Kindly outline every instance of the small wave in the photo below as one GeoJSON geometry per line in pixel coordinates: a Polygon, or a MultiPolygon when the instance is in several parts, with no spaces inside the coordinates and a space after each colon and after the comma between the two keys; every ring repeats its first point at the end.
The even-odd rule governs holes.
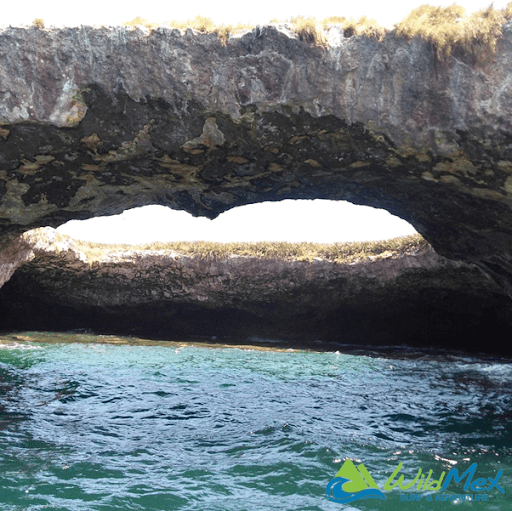
{"type": "Polygon", "coordinates": [[[375,498],[381,500],[385,500],[384,494],[377,488],[369,488],[356,492],[348,493],[343,490],[344,483],[348,482],[348,479],[341,477],[336,477],[330,481],[326,488],[326,492],[327,496],[331,501],[343,504],[353,502],[357,500],[375,498]]]}
{"type": "Polygon", "coordinates": [[[40,350],[44,348],[36,345],[27,344],[27,343],[1,339],[0,342],[0,349],[5,350],[40,350]]]}

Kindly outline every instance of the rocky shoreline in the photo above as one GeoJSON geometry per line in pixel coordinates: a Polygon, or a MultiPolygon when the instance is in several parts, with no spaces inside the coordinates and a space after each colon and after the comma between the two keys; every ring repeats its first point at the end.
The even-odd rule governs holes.
{"type": "Polygon", "coordinates": [[[59,235],[52,228],[45,228],[42,233],[24,238],[32,254],[0,291],[1,329],[64,330],[87,329],[100,333],[111,333],[169,339],[181,336],[234,336],[243,343],[255,338],[266,338],[297,346],[317,340],[329,343],[433,345],[483,351],[498,347],[505,338],[512,322],[511,300],[496,283],[473,265],[440,257],[429,245],[403,252],[387,252],[381,257],[373,257],[346,264],[316,258],[309,261],[231,255],[227,257],[192,255],[162,250],[105,251],[100,260],[92,262],[74,240],[59,235]],[[478,346],[491,328],[494,338],[478,346]]]}

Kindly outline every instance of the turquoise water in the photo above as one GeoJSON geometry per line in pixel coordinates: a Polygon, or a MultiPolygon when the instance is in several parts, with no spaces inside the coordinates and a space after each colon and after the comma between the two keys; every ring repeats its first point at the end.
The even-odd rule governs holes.
{"type": "Polygon", "coordinates": [[[83,335],[30,333],[0,338],[0,510],[104,511],[123,510],[444,510],[454,508],[472,510],[503,510],[512,508],[512,366],[507,361],[427,351],[418,355],[405,349],[350,353],[263,350],[151,343],[126,344],[124,339],[83,335]],[[502,469],[497,488],[479,492],[463,490],[464,481],[453,483],[444,491],[383,490],[384,484],[401,461],[406,483],[414,478],[419,468],[436,476],[457,466],[460,474],[476,462],[476,478],[495,479],[502,469]],[[348,458],[364,465],[385,495],[385,500],[358,500],[346,505],[328,500],[325,488],[348,458]],[[487,501],[435,501],[436,496],[458,494],[486,495],[487,501]]]}

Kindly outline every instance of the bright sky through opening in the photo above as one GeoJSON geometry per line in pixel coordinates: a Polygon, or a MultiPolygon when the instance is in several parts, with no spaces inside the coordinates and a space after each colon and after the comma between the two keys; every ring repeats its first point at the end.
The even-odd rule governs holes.
{"type": "MultiPolygon", "coordinates": [[[[344,202],[320,201],[283,201],[279,203],[266,203],[248,206],[225,213],[213,222],[204,218],[196,219],[187,214],[156,206],[128,211],[119,216],[80,222],[71,222],[61,227],[60,231],[79,238],[112,243],[144,243],[154,241],[188,240],[237,241],[309,241],[324,242],[381,239],[415,233],[410,225],[384,211],[350,205],[344,202]]],[[[108,2],[101,0],[89,0],[84,3],[72,3],[63,0],[8,2],[3,5],[0,24],[16,26],[31,24],[34,19],[43,18],[46,27],[64,25],[119,25],[138,16],[151,20],[169,21],[190,19],[198,15],[210,17],[216,24],[243,23],[262,24],[274,18],[284,20],[294,16],[313,16],[320,20],[328,16],[341,16],[358,18],[364,16],[375,19],[388,29],[405,17],[415,8],[425,3],[442,6],[454,4],[452,0],[437,1],[413,0],[386,2],[379,0],[362,0],[358,2],[314,2],[302,0],[284,0],[280,2],[261,0],[255,4],[235,0],[196,0],[192,2],[163,2],[159,0],[108,2]]],[[[486,8],[490,2],[479,0],[463,0],[456,3],[465,7],[467,13],[486,8]]],[[[494,8],[502,8],[508,4],[508,0],[494,1],[494,8]]]]}
{"type": "Polygon", "coordinates": [[[287,200],[279,202],[269,202],[236,208],[222,214],[214,221],[204,218],[195,218],[183,211],[176,211],[160,206],[152,206],[125,211],[122,215],[92,219],[85,221],[72,221],[59,228],[59,232],[76,238],[105,243],[127,243],[142,244],[157,241],[274,241],[331,243],[346,241],[360,241],[386,239],[415,233],[414,228],[406,222],[384,211],[373,208],[353,205],[344,201],[304,200],[299,201],[287,200]]]}

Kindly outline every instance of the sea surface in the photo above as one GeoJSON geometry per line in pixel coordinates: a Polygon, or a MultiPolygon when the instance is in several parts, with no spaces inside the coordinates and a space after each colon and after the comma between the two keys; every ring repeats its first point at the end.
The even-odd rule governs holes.
{"type": "Polygon", "coordinates": [[[400,346],[379,351],[347,347],[339,352],[239,347],[201,343],[155,342],[82,333],[62,334],[29,332],[0,336],[0,510],[102,511],[127,510],[259,510],[512,510],[512,367],[510,360],[430,350],[414,351],[400,346]],[[361,499],[362,479],[344,484],[342,493],[326,489],[347,461],[370,474],[383,497],[361,499]],[[455,467],[460,481],[451,477],[447,488],[440,488],[455,467]],[[342,501],[347,493],[355,497],[351,502],[342,501]],[[406,487],[421,472],[410,488],[406,487]]]}

